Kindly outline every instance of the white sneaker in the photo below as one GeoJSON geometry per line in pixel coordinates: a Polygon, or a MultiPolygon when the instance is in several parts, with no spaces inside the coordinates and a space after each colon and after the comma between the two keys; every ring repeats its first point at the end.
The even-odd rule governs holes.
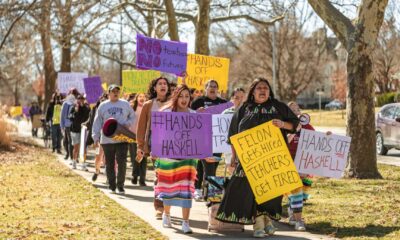
{"type": "Polygon", "coordinates": [[[182,230],[184,234],[188,234],[193,233],[193,232],[189,225],[189,221],[185,221],[185,219],[182,223],[182,230]]]}
{"type": "Polygon", "coordinates": [[[294,226],[295,226],[297,222],[294,217],[295,216],[291,216],[290,218],[289,216],[289,222],[288,220],[289,225],[294,226]]]}
{"type": "Polygon", "coordinates": [[[295,230],[298,231],[304,231],[306,230],[304,221],[297,221],[295,224],[295,230]]]}
{"type": "Polygon", "coordinates": [[[76,161],[73,160],[72,164],[72,168],[75,169],[77,169],[77,166],[76,161]]]}
{"type": "Polygon", "coordinates": [[[171,220],[170,215],[163,214],[162,217],[162,224],[164,228],[170,228],[172,227],[171,222],[171,220]]]}
{"type": "Polygon", "coordinates": [[[81,166],[81,170],[84,171],[88,171],[88,168],[86,167],[86,163],[82,163],[81,166]]]}
{"type": "Polygon", "coordinates": [[[201,200],[203,198],[201,189],[195,189],[194,195],[194,199],[197,201],[201,200]]]}

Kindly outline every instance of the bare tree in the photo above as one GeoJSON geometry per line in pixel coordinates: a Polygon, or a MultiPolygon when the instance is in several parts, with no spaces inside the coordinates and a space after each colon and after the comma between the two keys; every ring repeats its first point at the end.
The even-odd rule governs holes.
{"type": "Polygon", "coordinates": [[[358,6],[358,11],[356,19],[351,20],[343,14],[328,0],[307,0],[313,9],[335,34],[348,52],[347,65],[347,69],[348,77],[347,82],[348,86],[347,105],[347,133],[352,139],[351,149],[349,154],[350,160],[347,169],[347,174],[349,177],[362,178],[381,178],[377,168],[376,148],[372,147],[376,145],[375,134],[374,91],[375,87],[372,66],[372,54],[376,44],[379,31],[383,21],[385,10],[389,0],[362,0],[358,6]]]}

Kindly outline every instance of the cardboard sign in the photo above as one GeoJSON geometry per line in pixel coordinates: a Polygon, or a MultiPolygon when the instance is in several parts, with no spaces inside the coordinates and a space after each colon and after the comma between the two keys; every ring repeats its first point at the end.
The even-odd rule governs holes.
{"type": "Polygon", "coordinates": [[[232,146],[227,143],[229,129],[233,114],[214,114],[216,115],[212,115],[212,131],[213,153],[227,153],[231,152],[231,147],[232,146]]]}
{"type": "Polygon", "coordinates": [[[298,188],[303,186],[302,182],[299,176],[281,132],[280,129],[272,125],[272,120],[258,126],[235,135],[230,138],[242,166],[255,196],[256,202],[260,204],[298,188]]]}
{"type": "Polygon", "coordinates": [[[82,126],[81,129],[80,140],[79,157],[79,161],[81,162],[85,162],[86,158],[85,150],[86,146],[86,142],[88,131],[86,126],[82,126]]]}
{"type": "Polygon", "coordinates": [[[204,89],[206,81],[213,79],[217,81],[219,86],[219,91],[227,92],[228,87],[228,83],[229,67],[230,60],[226,58],[215,57],[196,54],[188,54],[187,61],[187,73],[186,84],[191,88],[195,88],[199,90],[204,89]]]}
{"type": "Polygon", "coordinates": [[[187,57],[187,43],[170,41],[161,40],[147,37],[139,34],[137,34],[136,63],[137,68],[142,69],[151,69],[174,74],[180,76],[186,71],[187,57]]]}
{"type": "Polygon", "coordinates": [[[151,127],[152,131],[151,138],[151,149],[153,155],[159,157],[183,159],[205,158],[212,156],[212,132],[211,128],[212,122],[211,115],[209,114],[181,113],[183,112],[152,112],[151,127]]]}
{"type": "Polygon", "coordinates": [[[42,127],[42,120],[41,122],[42,115],[38,114],[34,115],[33,114],[32,121],[32,128],[38,128],[42,127]]]}
{"type": "Polygon", "coordinates": [[[220,114],[225,110],[233,106],[234,105],[231,101],[221,104],[210,106],[206,108],[205,109],[203,113],[216,114],[220,114]]]}
{"type": "Polygon", "coordinates": [[[76,72],[78,73],[70,72],[60,72],[58,73],[57,82],[57,86],[59,90],[60,94],[61,93],[67,94],[71,88],[76,88],[80,94],[84,94],[85,92],[84,84],[83,79],[88,77],[88,73],[84,73],[76,72]]]}
{"type": "Polygon", "coordinates": [[[161,76],[161,74],[159,71],[149,70],[124,70],[122,73],[122,85],[125,93],[147,93],[148,88],[149,84],[152,80],[157,78],[161,76]]]}
{"type": "Polygon", "coordinates": [[[83,79],[85,91],[86,93],[86,98],[88,103],[96,103],[99,98],[100,97],[101,97],[103,93],[103,89],[101,81],[101,78],[98,76],[93,76],[95,77],[91,77],[85,78],[83,79]]]}
{"type": "Polygon", "coordinates": [[[10,108],[10,116],[13,117],[21,116],[23,114],[23,110],[22,106],[14,106],[10,108]]]}
{"type": "Polygon", "coordinates": [[[301,132],[296,153],[295,164],[299,173],[306,174],[316,175],[324,177],[337,178],[341,178],[343,174],[346,165],[351,141],[350,137],[331,134],[332,135],[326,135],[326,133],[308,130],[306,129],[301,129],[301,132]]]}

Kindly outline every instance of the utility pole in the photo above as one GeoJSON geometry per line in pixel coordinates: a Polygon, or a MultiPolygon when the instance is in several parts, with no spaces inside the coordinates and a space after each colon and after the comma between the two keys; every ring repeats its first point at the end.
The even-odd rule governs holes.
{"type": "Polygon", "coordinates": [[[275,21],[272,26],[272,73],[273,77],[272,82],[272,87],[276,98],[279,99],[278,88],[276,81],[276,43],[276,32],[275,21]]]}
{"type": "Polygon", "coordinates": [[[121,62],[119,64],[120,69],[119,74],[119,85],[122,86],[122,78],[123,64],[121,63],[123,60],[124,59],[123,44],[122,32],[123,28],[123,18],[121,13],[120,20],[120,41],[119,45],[120,51],[120,60],[121,62]]]}

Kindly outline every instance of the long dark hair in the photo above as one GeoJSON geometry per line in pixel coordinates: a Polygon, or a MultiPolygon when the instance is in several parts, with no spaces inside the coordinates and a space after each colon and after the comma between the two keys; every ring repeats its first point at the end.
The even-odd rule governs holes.
{"type": "Polygon", "coordinates": [[[136,112],[138,105],[138,101],[139,95],[143,94],[145,97],[146,99],[146,94],[144,93],[138,93],[134,96],[136,97],[133,99],[133,105],[132,107],[135,112],[136,112]]]}
{"type": "Polygon", "coordinates": [[[256,78],[252,83],[250,87],[250,89],[248,93],[247,98],[245,102],[247,104],[255,103],[254,102],[254,96],[253,94],[257,85],[261,82],[263,82],[267,84],[269,88],[269,98],[270,100],[274,100],[274,94],[272,90],[271,86],[267,79],[263,78],[256,78]]]}
{"type": "Polygon", "coordinates": [[[150,83],[148,89],[148,95],[150,100],[155,98],[157,97],[157,93],[156,93],[155,89],[154,89],[158,82],[160,80],[164,79],[167,83],[168,88],[166,96],[167,100],[171,93],[170,91],[171,89],[170,87],[170,83],[167,78],[163,77],[158,77],[160,78],[153,79],[150,83]]]}
{"type": "Polygon", "coordinates": [[[171,108],[171,111],[176,112],[178,107],[178,100],[181,93],[186,90],[188,91],[190,99],[188,105],[189,106],[190,106],[192,99],[190,92],[190,90],[187,85],[183,84],[182,84],[178,86],[177,87],[174,92],[170,100],[170,101],[164,109],[169,108],[171,108]]]}

